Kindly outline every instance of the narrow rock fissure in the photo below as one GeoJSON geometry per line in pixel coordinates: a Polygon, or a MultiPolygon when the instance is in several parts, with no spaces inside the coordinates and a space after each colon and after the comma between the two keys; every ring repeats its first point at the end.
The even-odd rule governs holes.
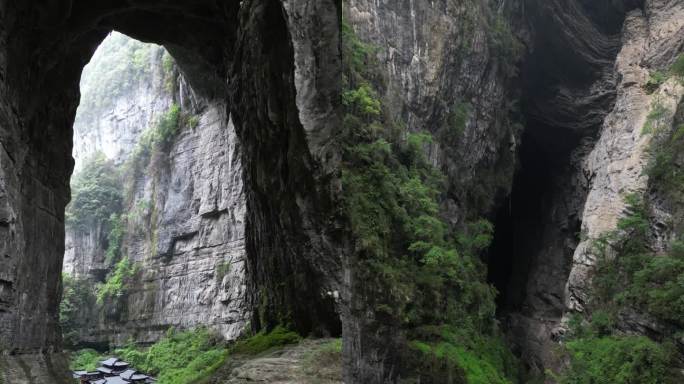
{"type": "MultiPolygon", "coordinates": [[[[497,310],[500,315],[512,312],[518,312],[524,309],[528,283],[532,269],[536,269],[538,261],[536,255],[542,254],[549,244],[545,244],[545,231],[554,219],[551,214],[558,199],[556,195],[572,191],[561,189],[558,180],[563,176],[572,172],[571,155],[580,142],[576,134],[563,130],[556,130],[539,123],[532,123],[523,134],[518,169],[515,176],[511,194],[503,201],[494,218],[495,236],[487,258],[488,270],[488,281],[498,290],[497,303],[497,310]]],[[[568,234],[571,238],[577,233],[571,233],[580,223],[569,223],[568,234]]],[[[566,264],[571,260],[563,260],[562,264],[566,264]]]]}

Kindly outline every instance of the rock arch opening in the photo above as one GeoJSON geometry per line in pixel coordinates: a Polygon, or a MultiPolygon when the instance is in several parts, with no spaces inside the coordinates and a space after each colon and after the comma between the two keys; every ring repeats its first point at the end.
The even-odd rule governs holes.
{"type": "Polygon", "coordinates": [[[272,0],[256,0],[239,2],[181,1],[170,5],[167,1],[90,3],[86,2],[3,3],[0,62],[0,86],[3,97],[0,112],[4,148],[0,168],[3,181],[1,235],[7,267],[1,278],[0,315],[2,348],[15,354],[32,355],[33,381],[54,383],[61,375],[49,352],[59,351],[61,343],[57,323],[64,235],[64,209],[69,199],[68,181],[71,173],[72,125],[78,102],[78,80],[82,69],[100,43],[111,30],[117,30],[139,40],[161,44],[169,50],[198,97],[220,106],[225,124],[233,124],[239,141],[239,156],[244,167],[246,209],[247,275],[248,308],[254,308],[252,327],[268,327],[285,321],[301,333],[339,334],[340,320],[333,297],[325,292],[341,292],[340,261],[328,258],[318,262],[317,254],[335,254],[333,245],[344,236],[324,230],[335,221],[334,194],[329,190],[312,188],[333,179],[326,162],[334,158],[334,150],[327,146],[328,132],[336,126],[338,107],[333,103],[338,96],[336,72],[318,68],[340,66],[337,53],[339,6],[329,0],[306,7],[303,0],[285,4],[272,0]],[[310,62],[313,52],[320,58],[310,62]]]}

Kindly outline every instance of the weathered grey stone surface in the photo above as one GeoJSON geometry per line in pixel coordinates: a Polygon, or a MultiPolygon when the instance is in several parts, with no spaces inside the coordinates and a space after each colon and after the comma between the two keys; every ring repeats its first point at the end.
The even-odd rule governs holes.
{"type": "Polygon", "coordinates": [[[67,355],[60,353],[36,353],[34,354],[22,354],[14,355],[0,354],[0,382],[10,384],[21,384],[25,383],[36,384],[73,384],[73,379],[69,372],[69,367],[67,355]]]}
{"type": "Polygon", "coordinates": [[[156,341],[171,326],[182,329],[205,326],[215,329],[228,339],[235,339],[243,330],[248,319],[245,298],[244,264],[245,260],[244,236],[245,206],[239,148],[232,123],[227,118],[224,105],[212,104],[200,116],[199,123],[195,129],[187,128],[181,132],[168,155],[167,163],[157,168],[151,167],[141,179],[137,180],[133,204],[147,203],[139,218],[128,221],[127,235],[123,246],[131,261],[138,264],[142,272],[139,282],[134,283],[125,301],[125,316],[113,322],[104,321],[104,326],[95,333],[106,334],[114,344],[121,345],[130,337],[143,343],[156,341]]]}
{"type": "Polygon", "coordinates": [[[681,43],[684,38],[684,4],[670,1],[652,0],[646,2],[646,8],[632,11],[625,20],[621,50],[615,65],[615,71],[620,75],[615,106],[605,120],[595,147],[583,163],[582,171],[590,181],[591,185],[582,215],[582,231],[587,235],[574,252],[572,268],[566,287],[566,305],[569,311],[582,311],[590,298],[591,271],[596,262],[596,255],[592,255],[591,244],[594,239],[616,228],[618,219],[624,215],[625,206],[624,197],[631,192],[646,191],[647,181],[644,170],[648,160],[647,150],[653,135],[643,133],[642,129],[649,113],[656,103],[660,103],[667,111],[658,124],[662,126],[671,126],[674,113],[684,93],[684,88],[676,79],[670,79],[655,92],[648,94],[644,87],[651,72],[667,70],[681,49],[681,43]]]}
{"type": "MultiPolygon", "coordinates": [[[[245,299],[244,262],[245,258],[244,235],[245,205],[238,140],[224,104],[199,100],[181,75],[169,88],[160,59],[164,50],[151,48],[150,71],[138,79],[138,84],[109,102],[106,108],[77,112],[74,128],[75,135],[74,154],[77,166],[89,155],[99,150],[120,165],[129,161],[143,132],[154,128],[158,120],[174,102],[181,104],[182,122],[191,116],[197,121],[196,127],[181,123],[181,130],[169,148],[154,156],[136,179],[124,181],[132,184],[122,213],[128,217],[121,252],[143,272],[128,289],[128,295],[118,304],[116,315],[107,309],[98,312],[84,311],[83,324],[92,324],[83,333],[83,341],[122,345],[131,338],[142,343],[153,343],[170,327],[183,329],[206,326],[219,332],[228,339],[235,339],[243,330],[248,317],[245,299]]],[[[94,284],[114,270],[115,265],[107,265],[105,259],[108,225],[105,220],[85,231],[67,226],[64,271],[77,277],[89,279],[94,284]]],[[[98,51],[92,62],[96,65],[117,56],[98,51]]]]}

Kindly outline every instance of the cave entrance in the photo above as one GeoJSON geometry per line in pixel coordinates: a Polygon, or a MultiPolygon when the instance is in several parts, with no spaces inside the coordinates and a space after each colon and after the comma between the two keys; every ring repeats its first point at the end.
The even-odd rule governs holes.
{"type": "Polygon", "coordinates": [[[559,314],[562,309],[563,290],[572,256],[573,246],[578,234],[577,206],[573,206],[574,195],[573,174],[572,154],[581,142],[576,134],[568,130],[556,129],[538,121],[531,121],[523,134],[518,166],[511,193],[501,205],[494,218],[495,230],[494,239],[488,255],[488,280],[497,290],[497,312],[502,316],[511,313],[549,311],[559,314]]]}

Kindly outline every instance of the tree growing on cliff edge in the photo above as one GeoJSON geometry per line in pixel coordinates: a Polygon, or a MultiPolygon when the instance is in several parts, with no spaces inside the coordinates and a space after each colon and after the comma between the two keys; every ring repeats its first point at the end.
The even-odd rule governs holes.
{"type": "Polygon", "coordinates": [[[86,229],[98,223],[108,220],[112,214],[120,212],[122,203],[121,184],[119,171],[112,161],[107,159],[103,152],[97,152],[86,160],[84,168],[72,178],[71,188],[72,192],[72,199],[66,210],[66,224],[77,229],[86,229]]]}

